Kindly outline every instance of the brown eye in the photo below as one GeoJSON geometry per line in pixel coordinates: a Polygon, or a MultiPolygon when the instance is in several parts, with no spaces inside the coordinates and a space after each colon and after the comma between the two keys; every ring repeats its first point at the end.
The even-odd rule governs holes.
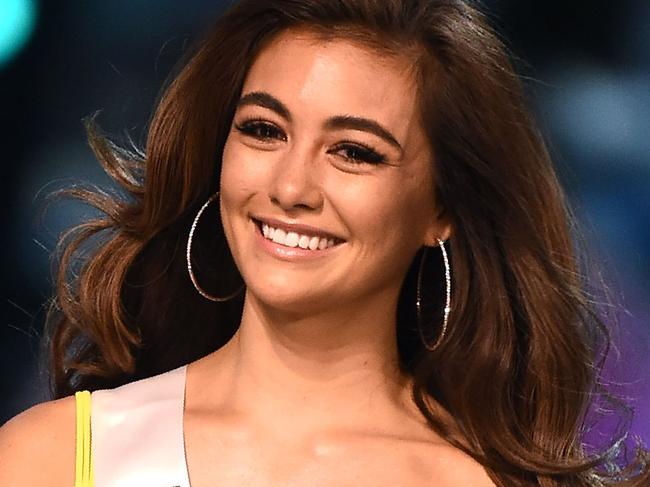
{"type": "Polygon", "coordinates": [[[286,137],[281,129],[267,122],[253,120],[251,121],[247,121],[241,124],[236,124],[235,127],[239,132],[262,141],[277,140],[286,140],[286,137]]]}
{"type": "Polygon", "coordinates": [[[354,143],[356,144],[344,143],[334,148],[332,152],[341,155],[346,160],[355,163],[364,163],[377,165],[386,162],[386,157],[369,147],[364,146],[354,143]]]}

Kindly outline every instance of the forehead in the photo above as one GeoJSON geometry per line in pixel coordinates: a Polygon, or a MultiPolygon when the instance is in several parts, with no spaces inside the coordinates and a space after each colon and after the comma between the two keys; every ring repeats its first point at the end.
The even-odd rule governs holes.
{"type": "Polygon", "coordinates": [[[315,116],[337,114],[359,115],[372,118],[390,127],[399,139],[405,138],[410,127],[415,120],[416,110],[416,86],[411,67],[407,60],[380,54],[377,50],[362,46],[359,42],[336,38],[326,40],[309,31],[289,30],[279,34],[258,54],[249,71],[242,92],[267,91],[281,100],[292,110],[297,110],[315,116]]]}

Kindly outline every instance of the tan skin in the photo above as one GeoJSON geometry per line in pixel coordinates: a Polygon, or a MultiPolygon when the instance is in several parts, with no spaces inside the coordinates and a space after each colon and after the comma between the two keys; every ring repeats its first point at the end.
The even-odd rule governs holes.
{"type": "MultiPolygon", "coordinates": [[[[221,208],[223,225],[236,262],[248,287],[240,329],[227,345],[188,367],[184,424],[187,459],[192,486],[420,486],[494,486],[480,465],[436,436],[410,398],[409,379],[398,372],[394,315],[402,279],[418,248],[448,238],[450,229],[434,205],[431,153],[416,114],[415,86],[406,65],[344,40],[322,41],[307,32],[289,31],[280,35],[259,54],[245,81],[241,96],[264,93],[238,106],[224,152],[221,180],[221,208]],[[273,255],[262,248],[252,215],[314,226],[339,237],[343,242],[321,257],[298,261],[273,255]],[[366,127],[326,123],[338,115],[369,119],[385,129],[384,136],[366,127]]],[[[12,452],[0,460],[0,484],[72,485],[74,478],[74,399],[67,398],[34,407],[4,426],[0,434],[0,451],[12,452]]]]}

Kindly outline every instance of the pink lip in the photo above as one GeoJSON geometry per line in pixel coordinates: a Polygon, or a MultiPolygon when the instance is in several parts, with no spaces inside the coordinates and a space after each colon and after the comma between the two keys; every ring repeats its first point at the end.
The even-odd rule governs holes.
{"type": "Polygon", "coordinates": [[[258,224],[264,223],[274,228],[279,228],[287,232],[294,232],[299,234],[303,234],[311,236],[316,236],[333,240],[336,245],[346,241],[342,238],[318,228],[307,225],[289,222],[284,222],[272,218],[252,216],[251,217],[258,226],[262,226],[258,224]]]}
{"type": "Polygon", "coordinates": [[[256,240],[265,251],[273,256],[282,260],[291,261],[304,261],[323,257],[337,250],[343,242],[339,238],[339,243],[322,250],[317,249],[315,250],[303,249],[299,247],[289,247],[278,244],[264,237],[258,223],[254,221],[254,227],[256,235],[256,240]]]}

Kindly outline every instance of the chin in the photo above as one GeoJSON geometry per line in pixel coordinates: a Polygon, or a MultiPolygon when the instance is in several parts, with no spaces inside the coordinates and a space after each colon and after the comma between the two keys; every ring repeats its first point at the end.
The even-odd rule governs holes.
{"type": "Polygon", "coordinates": [[[322,310],[332,309],[332,301],[334,297],[332,293],[323,291],[319,292],[314,290],[305,289],[303,284],[295,282],[277,282],[281,280],[270,280],[263,283],[258,282],[247,285],[247,294],[246,299],[251,300],[258,305],[264,308],[269,308],[284,312],[299,314],[308,314],[312,315],[322,310]]]}

